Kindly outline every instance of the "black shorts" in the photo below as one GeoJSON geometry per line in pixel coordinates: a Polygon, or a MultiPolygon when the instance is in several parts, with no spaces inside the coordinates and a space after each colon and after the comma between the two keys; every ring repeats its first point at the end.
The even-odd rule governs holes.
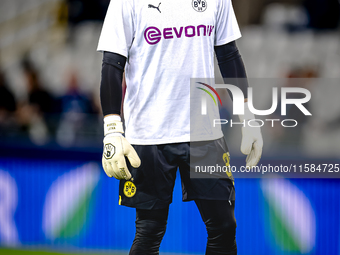
{"type": "Polygon", "coordinates": [[[177,169],[179,169],[181,178],[183,201],[189,201],[197,199],[216,200],[226,200],[235,201],[235,195],[232,175],[224,173],[222,178],[193,178],[189,171],[195,172],[195,165],[208,162],[211,165],[224,165],[229,164],[229,153],[224,137],[217,140],[202,142],[180,143],[156,145],[133,145],[141,160],[141,166],[137,169],[132,167],[126,158],[128,167],[132,175],[132,179],[128,181],[124,180],[120,180],[119,193],[119,204],[140,209],[161,209],[169,206],[172,201],[173,188],[174,188],[177,169]]]}

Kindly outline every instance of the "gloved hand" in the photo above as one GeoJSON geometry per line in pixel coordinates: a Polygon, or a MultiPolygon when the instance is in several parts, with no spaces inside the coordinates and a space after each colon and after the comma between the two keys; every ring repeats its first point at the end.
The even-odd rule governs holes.
{"type": "Polygon", "coordinates": [[[250,168],[257,165],[260,159],[262,154],[263,142],[261,131],[260,124],[254,121],[250,122],[251,126],[248,125],[248,120],[256,119],[255,118],[254,114],[250,112],[249,108],[247,103],[245,103],[244,108],[244,115],[239,115],[240,122],[245,121],[245,126],[242,127],[242,133],[241,152],[247,156],[246,161],[246,166],[250,168]]]}
{"type": "Polygon", "coordinates": [[[134,149],[122,134],[124,133],[122,123],[119,116],[111,115],[104,118],[104,134],[105,136],[103,142],[104,146],[102,160],[102,165],[106,174],[110,177],[114,177],[117,179],[124,179],[128,180],[132,177],[128,169],[126,164],[125,157],[126,156],[130,162],[131,166],[136,168],[140,166],[141,162],[139,157],[134,149]]]}

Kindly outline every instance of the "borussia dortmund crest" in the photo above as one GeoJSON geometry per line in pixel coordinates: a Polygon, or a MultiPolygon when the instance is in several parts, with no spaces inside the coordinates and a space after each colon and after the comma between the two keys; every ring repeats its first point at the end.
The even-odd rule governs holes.
{"type": "Polygon", "coordinates": [[[124,187],[123,191],[125,196],[128,197],[133,197],[135,195],[136,191],[136,187],[133,182],[129,181],[126,181],[124,185],[124,187]]]}
{"type": "Polygon", "coordinates": [[[205,0],[192,0],[192,5],[194,9],[198,12],[204,12],[207,8],[207,1],[205,0]]]}

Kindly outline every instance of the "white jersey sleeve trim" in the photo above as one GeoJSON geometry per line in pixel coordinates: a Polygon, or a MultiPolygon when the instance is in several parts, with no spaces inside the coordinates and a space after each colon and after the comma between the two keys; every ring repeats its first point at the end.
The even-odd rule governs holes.
{"type": "Polygon", "coordinates": [[[241,33],[237,33],[239,34],[236,34],[227,38],[226,38],[222,40],[217,41],[215,44],[215,46],[218,46],[223,45],[236,40],[242,37],[241,33]]]}
{"type": "Polygon", "coordinates": [[[115,53],[125,57],[128,58],[128,55],[126,51],[122,49],[118,49],[116,48],[112,49],[108,47],[106,47],[100,48],[98,45],[97,51],[100,52],[105,52],[103,51],[108,52],[115,53]]]}

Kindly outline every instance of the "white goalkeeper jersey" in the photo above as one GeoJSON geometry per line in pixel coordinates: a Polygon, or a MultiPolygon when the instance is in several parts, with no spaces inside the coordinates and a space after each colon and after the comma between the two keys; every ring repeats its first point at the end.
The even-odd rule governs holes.
{"type": "MultiPolygon", "coordinates": [[[[193,90],[196,94],[190,93],[190,78],[214,78],[214,46],[226,44],[237,39],[241,36],[232,5],[230,0],[119,0],[111,0],[103,26],[97,50],[117,53],[128,58],[125,70],[127,88],[124,102],[125,132],[126,137],[131,144],[142,145],[162,144],[192,141],[190,123],[190,107],[193,107],[193,101],[198,102],[196,107],[200,108],[201,97],[200,93],[206,93],[200,89],[193,90]]],[[[202,123],[194,128],[201,140],[214,140],[223,136],[221,130],[210,131],[212,123],[202,123]]],[[[219,113],[217,107],[208,97],[208,107],[216,107],[215,112],[219,113]]]]}

